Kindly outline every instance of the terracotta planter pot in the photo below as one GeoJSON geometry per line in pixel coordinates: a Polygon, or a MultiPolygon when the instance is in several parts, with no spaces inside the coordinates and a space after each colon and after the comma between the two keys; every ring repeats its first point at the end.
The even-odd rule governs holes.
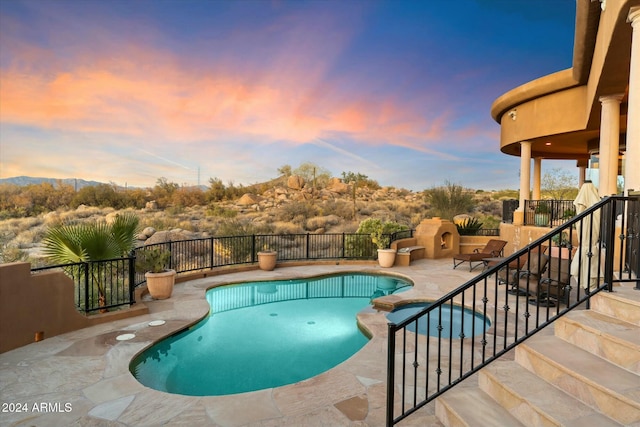
{"type": "Polygon", "coordinates": [[[570,249],[565,247],[552,246],[550,249],[550,256],[552,257],[566,259],[570,259],[570,249]]]}
{"type": "Polygon", "coordinates": [[[274,270],[277,260],[277,251],[262,251],[258,253],[258,262],[260,270],[270,271],[274,270]]]}
{"type": "Polygon", "coordinates": [[[153,273],[149,272],[145,273],[147,288],[152,298],[157,299],[166,299],[171,296],[174,287],[176,272],[175,270],[169,270],[159,273],[153,273]]]}
{"type": "Polygon", "coordinates": [[[396,250],[394,249],[378,249],[378,260],[380,267],[387,268],[391,267],[395,264],[396,250]]]}

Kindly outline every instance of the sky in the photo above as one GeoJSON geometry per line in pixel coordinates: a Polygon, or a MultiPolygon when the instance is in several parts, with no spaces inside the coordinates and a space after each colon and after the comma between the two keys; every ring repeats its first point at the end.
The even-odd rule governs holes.
{"type": "MultiPolygon", "coordinates": [[[[160,177],[181,185],[207,185],[210,177],[243,186],[276,178],[280,168],[311,162],[340,177],[344,171],[364,174],[383,185],[419,191],[449,182],[476,189],[516,189],[519,185],[519,159],[499,152],[499,126],[489,115],[492,101],[518,85],[572,66],[576,0],[270,0],[34,0],[0,0],[0,178],[19,176],[86,179],[129,186],[153,187],[160,177]]],[[[546,161],[542,168],[565,168],[576,170],[565,162],[546,161]]]]}

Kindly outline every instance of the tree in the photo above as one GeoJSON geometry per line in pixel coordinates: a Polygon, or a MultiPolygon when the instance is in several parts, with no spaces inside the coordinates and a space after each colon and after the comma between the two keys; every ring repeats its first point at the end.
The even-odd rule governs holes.
{"type": "Polygon", "coordinates": [[[548,196],[557,200],[573,200],[577,195],[578,190],[577,185],[577,177],[568,171],[560,168],[554,168],[544,174],[542,179],[541,190],[548,196]]]}
{"type": "Polygon", "coordinates": [[[452,220],[455,215],[469,213],[473,210],[475,204],[473,194],[465,190],[462,186],[446,181],[444,186],[436,187],[429,190],[425,191],[425,200],[429,203],[434,214],[446,219],[452,220]]]}
{"type": "MultiPolygon", "coordinates": [[[[139,229],[139,218],[131,212],[116,215],[115,220],[110,224],[104,221],[73,224],[65,224],[51,228],[47,232],[43,241],[43,253],[55,263],[65,264],[112,259],[127,256],[133,248],[135,241],[135,237],[139,229]]],[[[104,307],[106,299],[104,283],[104,267],[91,265],[91,273],[98,288],[99,306],[104,307]]]]}
{"type": "Polygon", "coordinates": [[[286,164],[277,169],[277,171],[281,176],[288,177],[292,175],[292,169],[290,165],[286,164]]]}
{"type": "Polygon", "coordinates": [[[313,183],[315,189],[316,184],[322,187],[326,184],[331,177],[330,171],[311,162],[305,162],[292,172],[294,173],[292,174],[300,176],[307,182],[313,183]]]}
{"type": "Polygon", "coordinates": [[[368,178],[368,176],[360,173],[355,173],[350,171],[348,172],[344,172],[343,170],[342,174],[342,178],[343,182],[348,183],[354,182],[352,183],[354,183],[362,181],[366,181],[368,178]]]}

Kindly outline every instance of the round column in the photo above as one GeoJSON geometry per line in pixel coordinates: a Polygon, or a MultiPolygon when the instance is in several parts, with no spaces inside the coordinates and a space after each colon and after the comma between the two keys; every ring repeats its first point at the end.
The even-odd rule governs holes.
{"type": "Polygon", "coordinates": [[[524,213],[525,200],[528,200],[530,195],[531,163],[531,142],[527,141],[520,142],[521,152],[520,156],[521,160],[520,171],[520,197],[518,210],[524,213]]]}
{"type": "Polygon", "coordinates": [[[625,94],[616,94],[598,98],[602,105],[600,131],[600,170],[599,195],[603,197],[618,193],[617,192],[618,160],[619,154],[620,114],[620,102],[625,94]]]}
{"type": "Polygon", "coordinates": [[[541,200],[541,164],[542,158],[534,158],[533,181],[532,200],[541,200]]]}
{"type": "Polygon", "coordinates": [[[640,7],[631,7],[628,17],[633,29],[632,36],[628,103],[626,150],[625,187],[625,191],[632,189],[636,191],[640,191],[640,168],[634,165],[640,164],[640,7]]]}

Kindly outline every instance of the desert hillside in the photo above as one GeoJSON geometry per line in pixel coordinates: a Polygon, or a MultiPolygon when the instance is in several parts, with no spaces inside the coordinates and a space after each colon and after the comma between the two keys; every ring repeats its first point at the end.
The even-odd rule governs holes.
{"type": "MultiPolygon", "coordinates": [[[[120,211],[132,211],[139,217],[141,225],[138,244],[157,242],[168,238],[175,240],[209,236],[264,234],[325,233],[356,232],[361,221],[368,218],[377,218],[402,224],[413,228],[424,218],[435,216],[450,217],[457,214],[469,214],[482,222],[484,228],[496,228],[501,218],[502,203],[500,199],[512,197],[512,192],[489,192],[466,189],[454,184],[419,192],[389,187],[379,187],[375,181],[364,179],[356,185],[339,178],[328,178],[322,181],[307,180],[300,175],[291,175],[247,187],[224,186],[219,181],[211,180],[211,185],[207,191],[197,188],[182,188],[162,180],[152,189],[131,191],[143,196],[138,206],[121,207],[122,203],[115,197],[112,206],[106,206],[102,203],[77,204],[79,193],[106,189],[90,190],[86,187],[75,193],[66,206],[60,206],[53,210],[31,208],[34,213],[20,217],[10,217],[7,205],[11,203],[8,195],[29,193],[24,186],[18,194],[15,187],[1,192],[4,205],[0,223],[1,262],[24,260],[40,264],[39,244],[49,227],[81,221],[108,221],[120,211]],[[452,197],[462,197],[471,202],[459,208],[455,206],[442,206],[448,202],[440,199],[448,194],[452,197]]],[[[35,189],[46,194],[39,195],[41,204],[45,205],[56,194],[48,194],[66,190],[62,186],[54,187],[49,183],[35,189]]],[[[64,196],[58,194],[58,200],[64,196]]]]}

